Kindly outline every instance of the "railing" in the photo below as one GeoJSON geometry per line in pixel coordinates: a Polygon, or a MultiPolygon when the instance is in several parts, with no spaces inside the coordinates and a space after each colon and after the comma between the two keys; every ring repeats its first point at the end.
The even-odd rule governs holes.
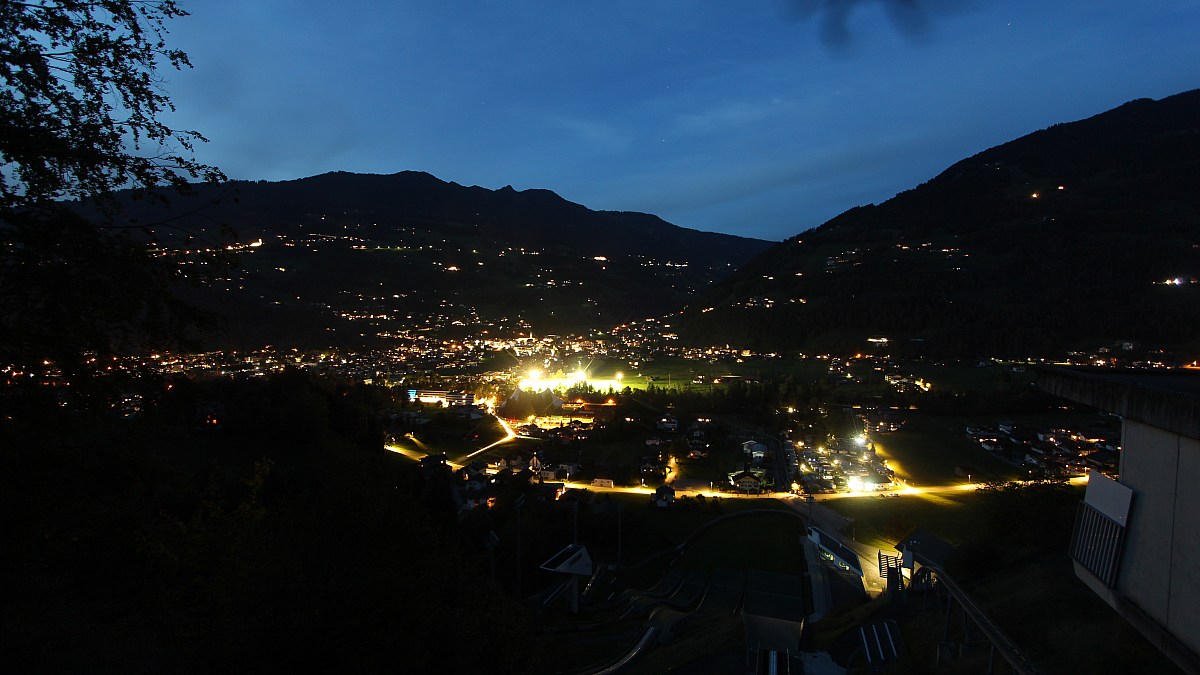
{"type": "Polygon", "coordinates": [[[946,592],[945,625],[943,631],[943,641],[939,644],[934,666],[941,666],[944,645],[952,648],[957,645],[960,658],[971,637],[970,625],[990,644],[987,673],[994,673],[996,664],[995,659],[997,653],[1017,675],[1037,675],[1039,672],[1031,660],[1023,654],[1014,642],[979,609],[968,595],[937,565],[924,565],[918,569],[912,583],[925,585],[938,591],[938,597],[946,592]],[[962,641],[954,642],[949,640],[952,609],[957,604],[962,621],[962,641]]]}

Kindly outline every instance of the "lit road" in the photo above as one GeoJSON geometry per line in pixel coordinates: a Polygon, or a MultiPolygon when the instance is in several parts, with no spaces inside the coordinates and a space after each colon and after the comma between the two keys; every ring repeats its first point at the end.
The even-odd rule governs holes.
{"type": "MultiPolygon", "coordinates": [[[[420,461],[432,453],[430,448],[411,434],[406,434],[404,438],[418,447],[420,450],[416,450],[396,444],[385,444],[384,448],[389,451],[403,456],[414,461],[420,461]]],[[[462,468],[463,464],[449,460],[446,462],[451,468],[456,470],[462,468]]]]}
{"type": "Polygon", "coordinates": [[[422,453],[394,444],[386,444],[384,449],[399,454],[415,461],[418,461],[424,458],[428,453],[422,453]]]}
{"type": "Polygon", "coordinates": [[[496,420],[505,431],[505,437],[486,446],[463,457],[460,461],[464,462],[497,446],[511,441],[519,436],[506,421],[498,416],[494,416],[496,420]]]}
{"type": "MultiPolygon", "coordinates": [[[[448,464],[455,469],[462,468],[473,458],[502,444],[507,443],[517,438],[528,438],[517,434],[506,421],[498,416],[493,416],[505,432],[504,437],[479,449],[456,459],[448,459],[448,464]]],[[[435,454],[435,450],[418,439],[411,432],[403,437],[417,449],[415,449],[397,444],[385,444],[385,449],[415,461],[419,461],[430,454],[435,454]]]]}

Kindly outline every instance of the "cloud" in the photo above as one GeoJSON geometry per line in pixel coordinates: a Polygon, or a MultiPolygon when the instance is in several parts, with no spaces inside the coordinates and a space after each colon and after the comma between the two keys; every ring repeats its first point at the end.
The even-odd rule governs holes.
{"type": "Polygon", "coordinates": [[[874,39],[878,37],[877,25],[860,10],[869,9],[881,10],[889,23],[909,41],[921,42],[930,38],[938,18],[973,9],[985,4],[987,0],[787,0],[793,16],[802,20],[812,19],[816,21],[822,42],[829,48],[841,50],[847,48],[857,39],[874,39]]]}
{"type": "Polygon", "coordinates": [[[608,154],[619,154],[628,150],[633,140],[633,135],[621,128],[604,122],[579,118],[561,117],[547,117],[546,122],[547,126],[556,127],[569,133],[579,142],[597,151],[608,154]]]}
{"type": "Polygon", "coordinates": [[[754,104],[743,102],[739,102],[715,106],[699,112],[677,115],[674,126],[679,133],[692,134],[702,134],[718,132],[742,127],[760,122],[783,111],[788,107],[780,99],[775,98],[763,103],[754,104]]]}

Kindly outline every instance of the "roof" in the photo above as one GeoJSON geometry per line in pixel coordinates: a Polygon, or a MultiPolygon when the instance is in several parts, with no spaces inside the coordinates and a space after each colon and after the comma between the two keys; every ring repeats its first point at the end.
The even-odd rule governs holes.
{"type": "Polygon", "coordinates": [[[592,573],[592,562],[586,547],[576,544],[567,546],[543,563],[539,568],[548,571],[589,577],[592,573]]]}
{"type": "Polygon", "coordinates": [[[1057,396],[1107,411],[1127,419],[1156,427],[1191,438],[1200,439],[1200,374],[1189,371],[1176,371],[1172,374],[1163,374],[1146,371],[1050,367],[1040,367],[1038,371],[1038,385],[1040,389],[1057,396]]]}
{"type": "Polygon", "coordinates": [[[808,527],[809,537],[818,547],[825,550],[837,560],[843,563],[860,576],[864,575],[858,556],[854,551],[823,531],[815,527],[808,527]]]}

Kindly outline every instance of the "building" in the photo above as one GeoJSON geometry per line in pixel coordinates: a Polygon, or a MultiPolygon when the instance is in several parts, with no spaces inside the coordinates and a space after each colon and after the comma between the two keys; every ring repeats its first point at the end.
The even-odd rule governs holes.
{"type": "Polygon", "coordinates": [[[748,467],[741,471],[730,475],[729,479],[731,484],[736,490],[747,493],[761,493],[763,486],[763,482],[761,476],[748,467]]]}
{"type": "Polygon", "coordinates": [[[1038,387],[1052,394],[1118,415],[1123,419],[1118,481],[1091,470],[1085,500],[1079,506],[1070,551],[1077,577],[1185,671],[1200,674],[1200,554],[1200,491],[1194,488],[1200,476],[1200,376],[1047,368],[1038,371],[1038,387]]]}
{"type": "Polygon", "coordinates": [[[676,494],[674,488],[669,485],[664,484],[657,488],[651,497],[651,503],[659,507],[666,507],[672,505],[675,501],[676,494]]]}
{"type": "Polygon", "coordinates": [[[409,400],[424,403],[435,403],[440,404],[445,407],[449,407],[459,405],[465,406],[473,403],[474,397],[472,393],[459,391],[433,390],[426,390],[410,389],[408,392],[409,400]]]}

